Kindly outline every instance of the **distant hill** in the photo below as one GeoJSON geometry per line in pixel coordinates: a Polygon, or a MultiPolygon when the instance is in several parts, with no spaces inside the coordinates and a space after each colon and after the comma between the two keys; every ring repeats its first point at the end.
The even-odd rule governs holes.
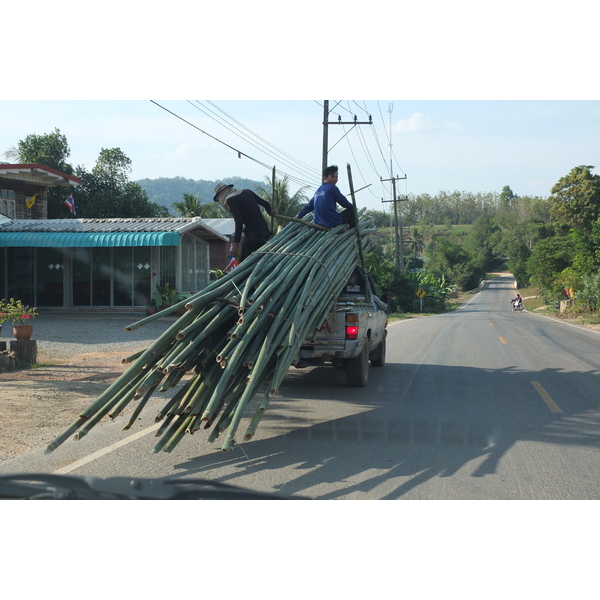
{"type": "Polygon", "coordinates": [[[256,191],[257,186],[267,190],[266,183],[237,177],[224,178],[217,181],[198,180],[188,179],[183,177],[161,178],[155,179],[148,178],[137,180],[137,183],[147,192],[150,201],[166,207],[173,211],[172,204],[183,200],[183,194],[199,194],[199,198],[202,203],[212,202],[214,194],[214,188],[218,182],[230,183],[239,189],[247,188],[256,191]]]}

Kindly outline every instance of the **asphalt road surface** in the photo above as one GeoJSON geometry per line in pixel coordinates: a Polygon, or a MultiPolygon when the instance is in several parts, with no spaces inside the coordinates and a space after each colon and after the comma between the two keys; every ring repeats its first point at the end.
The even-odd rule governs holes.
{"type": "Polygon", "coordinates": [[[491,282],[464,307],[451,313],[390,324],[386,367],[371,369],[367,388],[347,388],[342,372],[330,368],[292,369],[269,407],[255,437],[225,454],[201,432],[186,437],[172,453],[154,453],[154,410],[144,411],[137,427],[123,433],[120,421],[101,425],[79,442],[69,440],[48,456],[41,449],[0,464],[0,472],[50,472],[101,477],[119,476],[153,478],[166,477],[204,478],[262,491],[324,499],[600,499],[600,335],[596,332],[561,323],[529,312],[513,313],[508,300],[513,296],[512,279],[502,278],[491,282]]]}

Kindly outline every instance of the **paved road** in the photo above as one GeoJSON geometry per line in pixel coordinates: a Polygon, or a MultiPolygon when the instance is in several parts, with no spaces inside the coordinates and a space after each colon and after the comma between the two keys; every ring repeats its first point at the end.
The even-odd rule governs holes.
{"type": "Polygon", "coordinates": [[[152,431],[154,411],[144,413],[135,431],[125,432],[116,424],[101,425],[80,442],[68,441],[48,457],[40,450],[1,464],[0,471],[53,471],[102,477],[117,475],[145,477],[179,476],[208,478],[254,489],[328,499],[600,499],[600,334],[526,312],[519,314],[510,312],[511,280],[503,278],[493,282],[462,309],[448,314],[399,322],[389,327],[387,365],[382,369],[371,369],[369,386],[363,389],[347,388],[342,373],[331,369],[291,370],[282,387],[281,396],[271,403],[255,438],[223,454],[200,433],[186,439],[171,453],[151,454],[156,439],[152,431]]]}

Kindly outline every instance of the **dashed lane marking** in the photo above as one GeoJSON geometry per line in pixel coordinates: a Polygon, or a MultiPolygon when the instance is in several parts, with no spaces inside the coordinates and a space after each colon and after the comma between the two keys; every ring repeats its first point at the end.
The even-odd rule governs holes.
{"type": "Polygon", "coordinates": [[[563,412],[554,401],[550,395],[543,387],[539,382],[535,381],[531,381],[533,386],[547,405],[551,412],[558,414],[563,412]]]}

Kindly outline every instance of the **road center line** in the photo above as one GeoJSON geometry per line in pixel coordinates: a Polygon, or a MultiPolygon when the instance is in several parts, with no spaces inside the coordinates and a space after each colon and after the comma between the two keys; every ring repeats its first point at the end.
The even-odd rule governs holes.
{"type": "Polygon", "coordinates": [[[499,336],[499,338],[501,342],[501,343],[506,344],[507,344],[507,341],[501,336],[499,336]]]}
{"type": "Polygon", "coordinates": [[[554,401],[552,398],[539,382],[535,381],[531,381],[533,386],[547,405],[551,412],[556,413],[562,413],[562,411],[554,401]]]}
{"type": "Polygon", "coordinates": [[[124,439],[114,443],[68,465],[53,472],[55,474],[66,474],[76,469],[128,444],[155,431],[160,427],[161,423],[157,423],[124,439]]]}

